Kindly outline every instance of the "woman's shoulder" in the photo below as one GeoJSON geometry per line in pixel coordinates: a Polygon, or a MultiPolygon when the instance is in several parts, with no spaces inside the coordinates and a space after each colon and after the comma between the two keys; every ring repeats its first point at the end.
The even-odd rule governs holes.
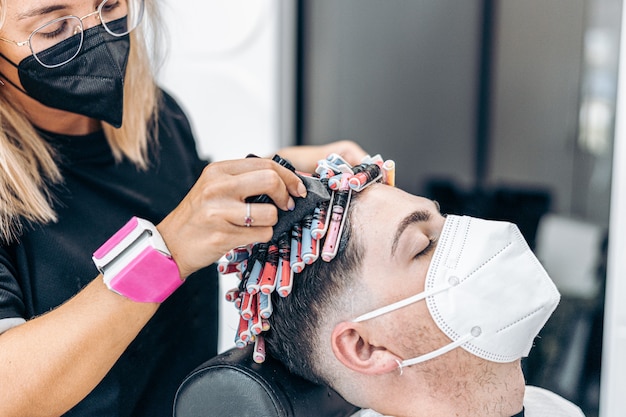
{"type": "Polygon", "coordinates": [[[192,169],[195,179],[200,173],[208,161],[202,160],[198,155],[196,139],[190,120],[188,118],[184,109],[179,103],[175,96],[163,89],[160,89],[160,100],[158,120],[158,140],[161,151],[172,155],[182,155],[186,158],[190,158],[184,163],[192,169]]]}
{"type": "Polygon", "coordinates": [[[162,141],[164,136],[177,138],[182,141],[188,146],[192,146],[195,150],[195,140],[191,124],[184,110],[175,97],[164,89],[160,89],[160,98],[158,119],[159,135],[162,141]]]}
{"type": "Polygon", "coordinates": [[[159,117],[168,120],[174,119],[184,123],[188,125],[189,121],[185,111],[175,96],[171,93],[163,88],[159,88],[160,101],[159,110],[159,117]]]}

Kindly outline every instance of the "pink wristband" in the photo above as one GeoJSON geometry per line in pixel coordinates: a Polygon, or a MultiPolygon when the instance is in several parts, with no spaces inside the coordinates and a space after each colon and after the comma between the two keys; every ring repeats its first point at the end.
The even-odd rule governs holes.
{"type": "Polygon", "coordinates": [[[109,289],[127,298],[137,302],[144,302],[161,303],[184,282],[180,277],[178,268],[158,231],[154,225],[146,220],[133,217],[130,221],[100,247],[94,254],[92,258],[96,266],[102,274],[104,282],[109,289]]]}

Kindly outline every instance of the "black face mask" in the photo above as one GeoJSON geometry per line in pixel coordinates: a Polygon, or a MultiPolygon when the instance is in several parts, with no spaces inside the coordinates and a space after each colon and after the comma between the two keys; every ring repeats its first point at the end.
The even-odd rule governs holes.
{"type": "MultiPolygon", "coordinates": [[[[32,56],[27,57],[17,65],[0,53],[0,56],[17,68],[20,81],[24,89],[16,87],[46,106],[79,114],[107,122],[117,128],[122,126],[124,78],[130,49],[130,39],[128,34],[120,37],[111,36],[102,26],[99,25],[84,31],[84,39],[81,51],[73,60],[59,67],[53,68],[45,68],[32,56]]],[[[75,36],[45,50],[42,54],[63,54],[80,40],[75,36]]]]}

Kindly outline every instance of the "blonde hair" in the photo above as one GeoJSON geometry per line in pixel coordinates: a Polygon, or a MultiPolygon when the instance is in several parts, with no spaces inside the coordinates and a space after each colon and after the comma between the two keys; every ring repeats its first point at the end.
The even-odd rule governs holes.
{"type": "MultiPolygon", "coordinates": [[[[64,181],[56,161],[54,150],[39,136],[23,110],[15,105],[0,87],[0,243],[6,244],[16,240],[27,223],[45,223],[57,221],[57,217],[52,205],[54,198],[49,189],[50,185],[64,181]]],[[[153,70],[158,53],[156,49],[151,56],[147,46],[149,42],[155,47],[162,44],[157,40],[159,16],[155,0],[146,0],[146,15],[142,24],[131,33],[131,46],[124,87],[124,119],[122,127],[117,129],[103,122],[104,132],[117,162],[126,158],[144,171],[148,166],[148,147],[151,140],[155,140],[159,94],[153,70]]],[[[7,0],[0,0],[0,28],[4,22],[7,0]]]]}

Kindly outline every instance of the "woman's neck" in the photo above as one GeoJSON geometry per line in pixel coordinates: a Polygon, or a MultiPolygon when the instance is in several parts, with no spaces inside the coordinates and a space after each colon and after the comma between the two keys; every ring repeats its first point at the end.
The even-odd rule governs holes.
{"type": "Polygon", "coordinates": [[[2,88],[9,89],[14,99],[24,110],[28,118],[33,125],[46,131],[65,135],[80,136],[95,132],[103,128],[100,121],[89,117],[53,108],[44,105],[19,90],[9,83],[5,83],[2,88]]]}

